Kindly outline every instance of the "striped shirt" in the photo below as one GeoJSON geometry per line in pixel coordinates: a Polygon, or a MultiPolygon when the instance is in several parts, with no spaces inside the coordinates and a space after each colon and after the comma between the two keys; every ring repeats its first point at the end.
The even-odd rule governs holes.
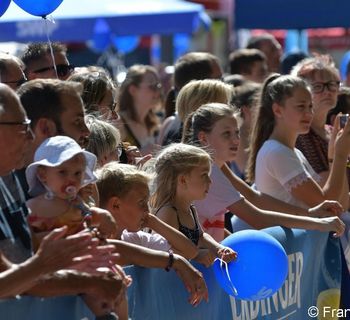
{"type": "Polygon", "coordinates": [[[24,261],[32,255],[31,240],[30,231],[27,222],[28,209],[25,202],[25,197],[18,179],[12,171],[11,173],[0,178],[0,249],[5,256],[12,262],[17,263],[24,261]]]}

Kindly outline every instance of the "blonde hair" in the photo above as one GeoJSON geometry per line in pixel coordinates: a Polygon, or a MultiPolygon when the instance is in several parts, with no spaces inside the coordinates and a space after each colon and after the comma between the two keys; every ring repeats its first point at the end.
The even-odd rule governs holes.
{"type": "Polygon", "coordinates": [[[97,171],[96,174],[98,178],[97,182],[97,186],[99,191],[100,199],[100,204],[103,208],[107,203],[110,198],[115,196],[121,198],[125,197],[135,186],[142,185],[148,185],[150,179],[150,175],[138,169],[134,165],[122,164],[114,161],[107,164],[97,171]]]}
{"type": "Polygon", "coordinates": [[[199,108],[188,117],[184,125],[182,140],[182,142],[187,143],[194,145],[200,145],[199,139],[198,137],[200,132],[210,133],[217,122],[221,120],[221,119],[234,117],[239,125],[239,110],[235,107],[231,105],[218,103],[209,103],[199,107],[199,108]]]}
{"type": "Polygon", "coordinates": [[[111,124],[105,121],[97,119],[94,115],[87,115],[85,118],[86,124],[90,131],[88,142],[86,149],[91,152],[95,154],[97,158],[99,163],[104,155],[108,154],[114,150],[116,151],[118,146],[121,142],[120,134],[118,129],[111,124]]]}
{"type": "Polygon", "coordinates": [[[211,159],[209,154],[201,148],[195,146],[179,143],[172,144],[162,150],[157,157],[155,163],[155,173],[156,175],[154,181],[155,186],[155,191],[151,197],[150,205],[154,211],[155,211],[173,200],[176,194],[177,177],[181,174],[187,174],[200,165],[210,163],[211,159]]]}
{"type": "Polygon", "coordinates": [[[206,79],[204,80],[198,80],[192,81],[185,85],[180,91],[177,97],[176,102],[176,110],[182,122],[186,122],[185,121],[188,115],[197,110],[201,105],[212,102],[221,103],[229,103],[233,95],[233,89],[231,85],[222,82],[218,80],[210,79],[206,79]]]}

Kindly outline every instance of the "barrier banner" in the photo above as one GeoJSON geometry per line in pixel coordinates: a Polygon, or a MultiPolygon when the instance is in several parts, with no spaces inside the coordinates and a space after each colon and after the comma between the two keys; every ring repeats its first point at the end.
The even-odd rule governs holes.
{"type": "Polygon", "coordinates": [[[87,307],[81,298],[77,296],[67,296],[51,298],[41,298],[29,296],[21,296],[21,297],[10,299],[0,299],[0,319],[13,320],[49,320],[93,320],[96,318],[87,307]]]}
{"type": "MultiPolygon", "coordinates": [[[[163,270],[132,267],[125,269],[133,278],[133,283],[128,292],[129,300],[129,314],[132,319],[138,320],[155,319],[180,320],[204,319],[213,320],[217,319],[240,320],[267,319],[271,320],[284,319],[292,320],[309,319],[336,319],[345,315],[346,310],[339,309],[341,280],[341,260],[339,239],[335,239],[329,234],[316,231],[307,231],[299,229],[290,229],[279,227],[275,227],[262,230],[277,239],[285,249],[289,259],[289,269],[287,278],[280,290],[269,298],[252,302],[235,299],[227,295],[216,282],[213,271],[197,264],[194,265],[204,274],[209,291],[209,303],[203,302],[197,307],[192,307],[187,301],[188,294],[183,284],[173,270],[168,273],[163,270]]],[[[266,257],[264,264],[268,263],[270,257],[266,257]]],[[[246,281],[254,281],[253,278],[246,281]]]]}

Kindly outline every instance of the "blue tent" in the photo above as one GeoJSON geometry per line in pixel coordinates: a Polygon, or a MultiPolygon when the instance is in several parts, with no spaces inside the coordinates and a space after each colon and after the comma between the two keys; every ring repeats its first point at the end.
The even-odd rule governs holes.
{"type": "Polygon", "coordinates": [[[105,26],[115,35],[121,36],[130,35],[139,35],[185,33],[190,33],[196,30],[201,23],[210,23],[210,18],[206,15],[202,5],[179,0],[65,0],[52,14],[55,23],[47,22],[47,27],[42,19],[31,15],[22,10],[12,1],[9,8],[0,19],[0,42],[11,41],[24,42],[47,41],[46,33],[48,32],[51,40],[67,42],[72,41],[86,41],[92,39],[98,25],[101,25],[101,18],[105,26]]]}
{"type": "Polygon", "coordinates": [[[236,29],[244,28],[251,29],[298,29],[317,28],[340,27],[350,27],[350,20],[349,16],[350,10],[350,0],[270,0],[266,1],[262,0],[235,0],[234,24],[236,29]]]}

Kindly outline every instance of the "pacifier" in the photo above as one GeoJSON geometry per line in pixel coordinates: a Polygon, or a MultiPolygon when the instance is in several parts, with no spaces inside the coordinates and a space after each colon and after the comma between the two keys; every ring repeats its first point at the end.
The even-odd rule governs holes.
{"type": "Polygon", "coordinates": [[[77,188],[74,186],[72,185],[70,185],[66,187],[64,191],[67,195],[68,196],[68,200],[72,200],[76,197],[77,193],[77,188]]]}

